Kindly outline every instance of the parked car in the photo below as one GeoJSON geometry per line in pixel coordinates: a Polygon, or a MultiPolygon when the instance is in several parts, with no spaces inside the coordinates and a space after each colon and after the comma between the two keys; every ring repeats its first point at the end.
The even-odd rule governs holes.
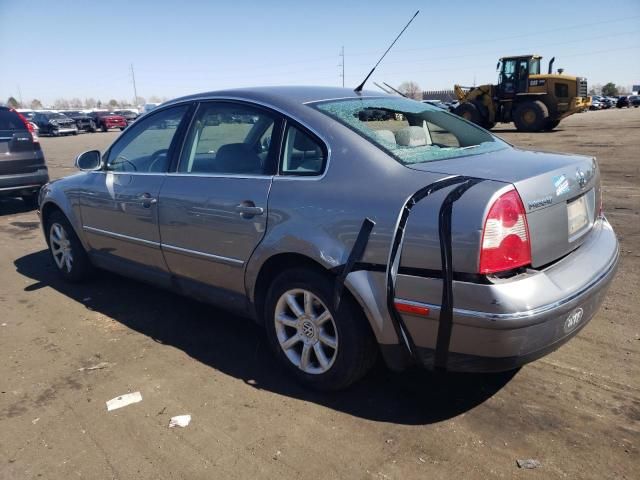
{"type": "Polygon", "coordinates": [[[125,118],[127,125],[131,125],[137,118],[139,115],[136,113],[130,110],[118,110],[113,112],[114,114],[119,115],[125,118]]]}
{"type": "Polygon", "coordinates": [[[41,186],[49,181],[48,171],[43,153],[37,136],[28,120],[15,110],[0,106],[0,196],[20,196],[28,205],[33,207],[37,206],[37,196],[41,186]]]}
{"type": "Polygon", "coordinates": [[[61,113],[43,111],[45,112],[36,112],[32,121],[38,126],[40,134],[46,134],[51,136],[68,135],[68,134],[77,135],[78,131],[76,124],[74,120],[61,113]]]}
{"type": "Polygon", "coordinates": [[[68,117],[73,119],[76,123],[78,131],[92,132],[96,132],[97,127],[95,122],[91,116],[82,112],[78,111],[65,111],[64,114],[68,117]]]}
{"type": "Polygon", "coordinates": [[[106,133],[110,129],[114,128],[118,128],[123,131],[127,126],[127,122],[125,118],[119,115],[114,114],[110,112],[97,111],[99,112],[92,112],[88,114],[93,120],[97,128],[106,133]]]}
{"type": "Polygon", "coordinates": [[[638,108],[640,105],[640,96],[636,95],[633,95],[628,97],[629,103],[629,107],[631,107],[638,108]]]}
{"type": "Polygon", "coordinates": [[[135,122],[103,153],[93,150],[77,156],[76,164],[83,173],[54,181],[44,187],[40,199],[41,222],[56,270],[68,281],[82,281],[93,266],[109,269],[211,302],[252,318],[265,327],[268,342],[286,369],[303,383],[317,389],[340,389],[363,377],[380,352],[389,366],[399,370],[413,363],[426,367],[460,371],[497,371],[517,368],[558,348],[583,328],[598,310],[616,270],[619,249],[616,237],[601,209],[600,172],[596,160],[586,156],[531,152],[514,148],[487,131],[441,109],[402,97],[324,87],[274,87],[223,91],[183,97],[167,103],[135,122]],[[390,115],[388,122],[362,118],[359,112],[380,110],[390,115]],[[221,118],[255,119],[251,122],[223,123],[221,118]],[[160,128],[169,121],[180,124],[177,129],[160,128]]]}
{"type": "Polygon", "coordinates": [[[604,108],[604,106],[601,100],[601,97],[596,96],[592,96],[591,98],[591,102],[589,108],[589,110],[600,110],[604,108]]]}
{"type": "Polygon", "coordinates": [[[628,96],[622,96],[618,98],[616,105],[617,108],[629,107],[629,100],[628,96]]]}

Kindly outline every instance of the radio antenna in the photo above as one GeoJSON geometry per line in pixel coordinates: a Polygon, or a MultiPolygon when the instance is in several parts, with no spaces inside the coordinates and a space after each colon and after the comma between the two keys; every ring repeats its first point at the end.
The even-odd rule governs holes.
{"type": "Polygon", "coordinates": [[[355,88],[354,91],[356,93],[360,93],[364,86],[367,81],[384,58],[390,50],[393,47],[400,37],[409,26],[415,18],[418,15],[420,11],[418,10],[409,21],[381,57],[360,85],[355,88]]]}

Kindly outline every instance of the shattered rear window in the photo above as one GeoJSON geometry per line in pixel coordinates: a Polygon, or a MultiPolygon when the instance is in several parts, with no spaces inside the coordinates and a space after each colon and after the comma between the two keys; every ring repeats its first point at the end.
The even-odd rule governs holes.
{"type": "Polygon", "coordinates": [[[440,108],[404,98],[366,98],[319,102],[313,105],[315,108],[355,131],[405,165],[479,154],[495,151],[507,148],[507,144],[488,132],[440,108]]]}

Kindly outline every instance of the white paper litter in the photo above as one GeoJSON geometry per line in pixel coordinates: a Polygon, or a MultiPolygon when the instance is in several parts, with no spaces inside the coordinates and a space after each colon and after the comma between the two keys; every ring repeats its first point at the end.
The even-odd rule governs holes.
{"type": "Polygon", "coordinates": [[[131,404],[137,403],[142,401],[142,397],[140,392],[134,392],[119,396],[110,400],[106,402],[107,410],[110,411],[121,408],[127,406],[131,404]]]}
{"type": "Polygon", "coordinates": [[[173,428],[177,426],[181,427],[185,428],[184,427],[188,426],[191,420],[191,415],[186,414],[188,415],[183,415],[175,416],[171,418],[169,424],[169,428],[173,428]]]}
{"type": "Polygon", "coordinates": [[[101,362],[97,364],[89,367],[83,367],[77,370],[80,371],[90,371],[102,369],[109,367],[111,364],[108,362],[101,362]]]}

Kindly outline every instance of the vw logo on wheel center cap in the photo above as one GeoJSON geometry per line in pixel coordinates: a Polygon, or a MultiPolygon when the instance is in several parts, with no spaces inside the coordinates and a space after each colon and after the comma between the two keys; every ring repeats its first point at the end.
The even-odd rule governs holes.
{"type": "Polygon", "coordinates": [[[301,328],[302,332],[307,338],[312,339],[315,335],[315,327],[311,321],[307,320],[305,320],[302,324],[301,328]]]}

